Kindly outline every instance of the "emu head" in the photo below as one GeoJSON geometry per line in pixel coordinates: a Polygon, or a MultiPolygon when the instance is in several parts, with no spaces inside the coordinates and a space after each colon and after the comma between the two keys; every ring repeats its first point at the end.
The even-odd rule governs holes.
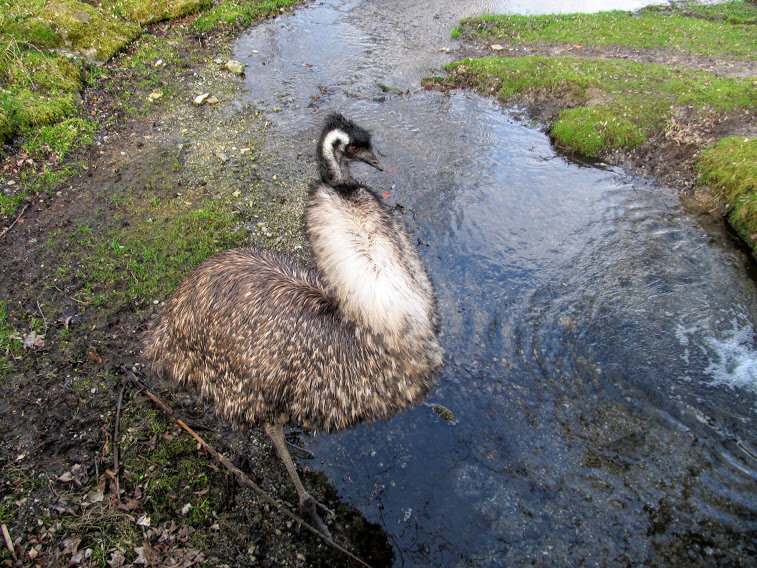
{"type": "Polygon", "coordinates": [[[352,181],[349,167],[352,162],[362,161],[378,169],[383,170],[372,149],[370,133],[338,113],[330,113],[327,118],[322,131],[317,149],[319,169],[320,174],[323,181],[330,184],[344,184],[352,181]]]}

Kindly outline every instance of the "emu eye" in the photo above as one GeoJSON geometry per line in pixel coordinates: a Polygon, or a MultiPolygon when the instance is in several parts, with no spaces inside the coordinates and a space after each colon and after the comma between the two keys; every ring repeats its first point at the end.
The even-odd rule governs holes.
{"type": "Polygon", "coordinates": [[[352,153],[354,153],[356,154],[360,152],[360,147],[353,145],[350,149],[352,153]]]}

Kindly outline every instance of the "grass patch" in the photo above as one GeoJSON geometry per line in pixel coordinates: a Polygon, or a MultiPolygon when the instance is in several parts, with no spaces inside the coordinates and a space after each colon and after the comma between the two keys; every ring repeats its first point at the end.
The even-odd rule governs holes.
{"type": "Polygon", "coordinates": [[[68,154],[71,150],[90,144],[96,129],[96,125],[92,121],[85,118],[71,118],[55,124],[43,126],[28,135],[22,147],[31,155],[48,154],[52,153],[61,156],[68,154]]]}
{"type": "MultiPolygon", "coordinates": [[[[569,109],[561,112],[551,131],[552,135],[564,145],[568,146],[587,156],[599,156],[608,149],[622,147],[632,149],[636,148],[642,144],[646,138],[645,132],[652,126],[645,120],[633,120],[629,119],[628,107],[621,108],[599,105],[569,109]]],[[[642,115],[638,118],[650,118],[650,115],[642,115]]]]}
{"type": "Polygon", "coordinates": [[[234,27],[245,27],[259,20],[277,15],[283,9],[298,5],[303,0],[259,0],[255,1],[221,0],[214,3],[213,7],[201,14],[193,23],[194,28],[201,32],[207,32],[217,28],[234,27]]]}
{"type": "Polygon", "coordinates": [[[112,229],[105,235],[97,235],[87,224],[80,224],[74,237],[81,245],[81,250],[73,254],[70,264],[77,267],[77,277],[84,281],[85,297],[96,305],[166,298],[188,270],[215,252],[243,244],[246,234],[238,229],[239,220],[227,207],[212,200],[177,212],[177,203],[156,201],[151,205],[133,201],[127,196],[125,200],[114,204],[128,210],[145,209],[142,216],[123,227],[112,229]]]}
{"type": "Polygon", "coordinates": [[[197,451],[196,442],[187,435],[173,430],[164,415],[153,415],[149,417],[149,424],[164,430],[152,434],[144,441],[135,440],[124,449],[123,460],[127,490],[139,488],[151,498],[145,502],[144,511],[154,523],[176,520],[198,528],[212,520],[212,511],[219,509],[223,485],[212,478],[218,470],[210,467],[207,457],[197,451]],[[153,450],[146,449],[150,439],[160,440],[153,450]]]}
{"type": "MultiPolygon", "coordinates": [[[[715,20],[727,20],[731,23],[749,23],[753,24],[757,23],[757,6],[754,2],[744,1],[731,1],[710,5],[691,3],[677,5],[674,9],[680,10],[684,13],[689,13],[697,17],[715,20]]],[[[644,9],[649,11],[660,10],[665,10],[670,8],[662,6],[651,6],[644,9]]]]}
{"type": "Polygon", "coordinates": [[[463,61],[450,65],[451,76],[441,80],[459,86],[470,86],[483,93],[493,95],[504,101],[528,94],[544,94],[548,96],[569,96],[577,102],[601,101],[561,112],[551,130],[558,142],[591,157],[599,157],[618,148],[634,149],[663,126],[676,106],[690,106],[703,112],[724,111],[757,105],[757,89],[752,79],[731,79],[700,71],[675,69],[664,66],[617,60],[585,60],[569,57],[549,58],[534,56],[517,58],[487,58],[463,61]]]}
{"type": "Polygon", "coordinates": [[[205,9],[212,5],[212,0],[104,0],[101,5],[112,10],[117,14],[143,25],[160,21],[182,17],[205,9]]]}
{"type": "Polygon", "coordinates": [[[753,248],[757,243],[757,139],[749,139],[742,137],[731,136],[720,140],[702,154],[698,162],[698,170],[701,182],[721,191],[730,207],[729,220],[732,225],[753,248]]]}
{"type": "Polygon", "coordinates": [[[9,313],[5,302],[0,301],[0,376],[4,376],[12,367],[13,360],[22,355],[22,342],[18,339],[16,331],[12,329],[8,323],[9,313]]]}
{"type": "Polygon", "coordinates": [[[464,20],[453,32],[454,37],[477,37],[489,40],[500,40],[516,43],[548,42],[588,45],[616,45],[637,48],[669,48],[701,54],[716,54],[745,59],[753,57],[757,46],[757,6],[748,2],[734,2],[721,6],[693,6],[689,12],[685,7],[661,9],[643,9],[635,13],[616,11],[591,14],[576,14],[533,16],[509,15],[485,15],[464,20]]]}

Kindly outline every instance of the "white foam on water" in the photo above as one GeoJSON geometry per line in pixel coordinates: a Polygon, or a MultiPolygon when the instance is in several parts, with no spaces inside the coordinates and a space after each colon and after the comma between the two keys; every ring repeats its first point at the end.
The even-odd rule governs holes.
{"type": "Polygon", "coordinates": [[[705,372],[711,379],[711,385],[724,385],[734,388],[744,388],[757,393],[757,352],[755,346],[754,330],[752,324],[740,324],[734,321],[732,329],[727,332],[722,339],[711,337],[706,338],[707,344],[711,350],[713,355],[705,372]]]}

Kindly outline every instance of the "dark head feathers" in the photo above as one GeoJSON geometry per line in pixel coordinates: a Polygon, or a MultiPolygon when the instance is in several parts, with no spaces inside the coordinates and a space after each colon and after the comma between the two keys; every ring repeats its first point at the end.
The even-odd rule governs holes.
{"type": "Polygon", "coordinates": [[[338,112],[331,112],[327,117],[320,137],[321,141],[329,132],[339,129],[346,133],[350,139],[350,144],[364,148],[371,148],[371,135],[369,131],[357,125],[352,121],[348,119],[338,112]]]}

